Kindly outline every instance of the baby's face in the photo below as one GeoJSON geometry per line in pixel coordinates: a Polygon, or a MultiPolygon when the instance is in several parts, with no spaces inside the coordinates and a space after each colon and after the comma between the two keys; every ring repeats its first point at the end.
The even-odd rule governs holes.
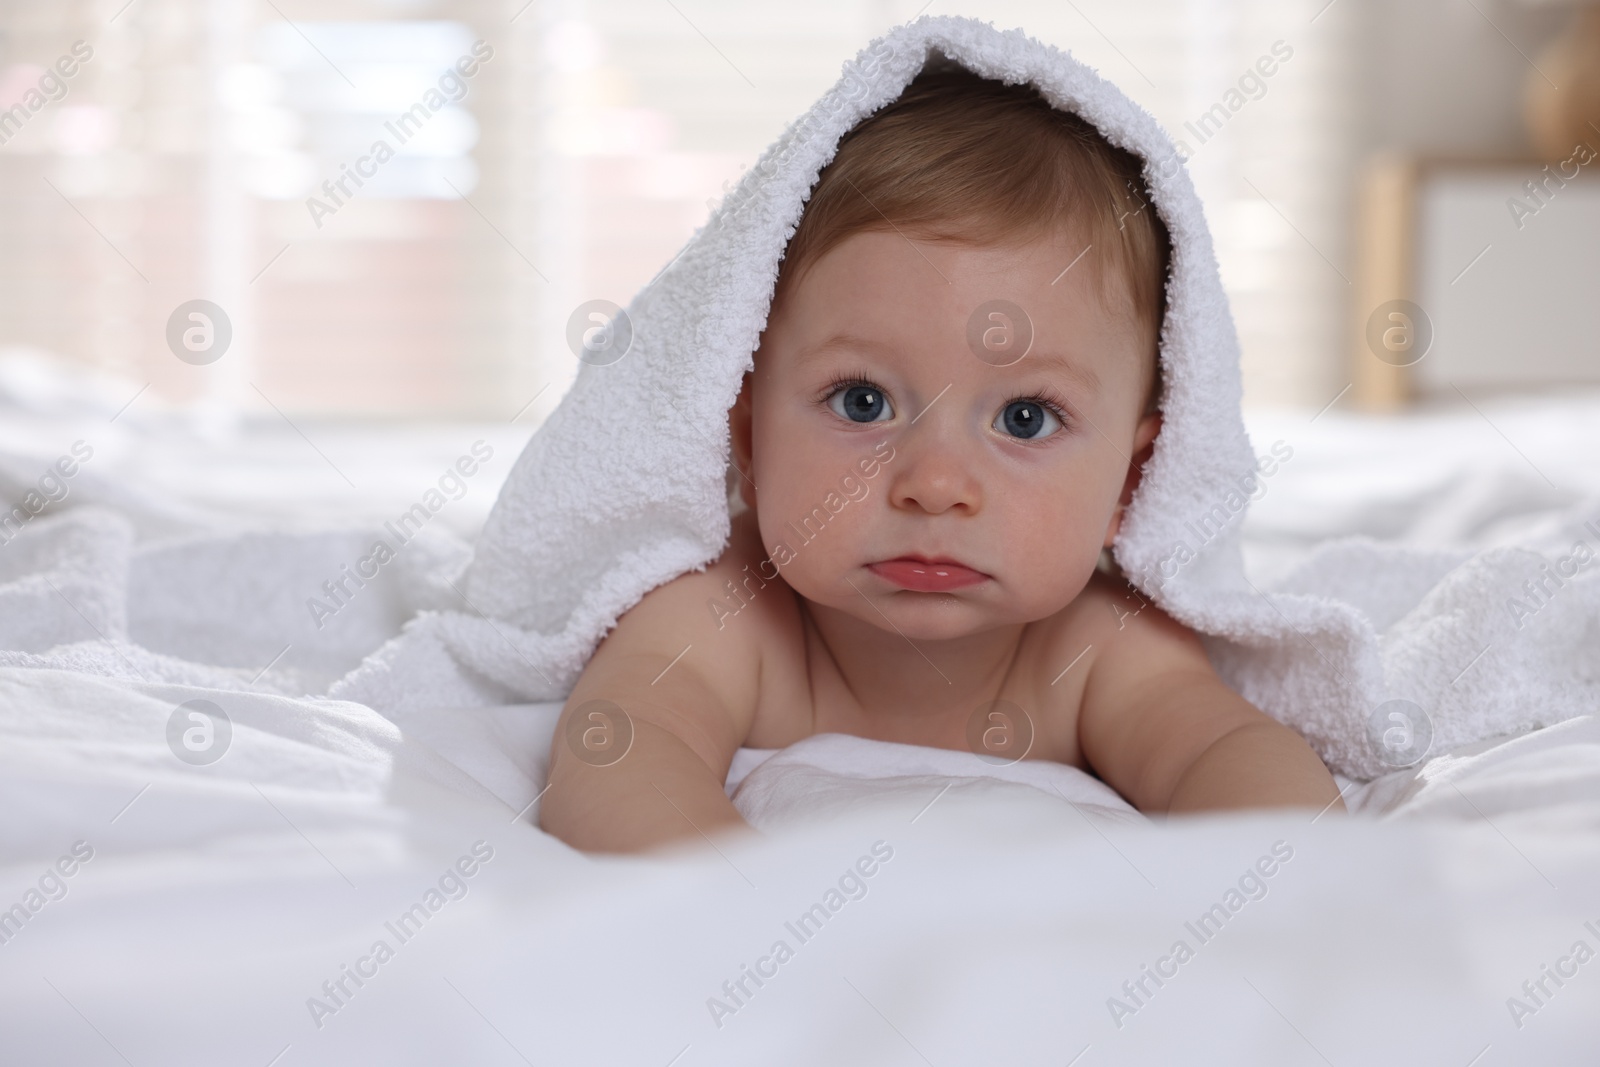
{"type": "Polygon", "coordinates": [[[867,231],[852,235],[822,256],[774,308],[731,421],[744,498],[756,513],[765,548],[790,586],[807,600],[913,638],[946,639],[1054,615],[1081,592],[1121,519],[1119,500],[1132,490],[1141,456],[1160,428],[1158,416],[1142,416],[1146,371],[1143,330],[1123,300],[1103,308],[1087,257],[1065,272],[1083,246],[1063,233],[1030,244],[981,247],[867,231]],[[1034,331],[1031,347],[1023,358],[969,346],[969,320],[980,306],[999,298],[1022,308],[1034,331]]]}

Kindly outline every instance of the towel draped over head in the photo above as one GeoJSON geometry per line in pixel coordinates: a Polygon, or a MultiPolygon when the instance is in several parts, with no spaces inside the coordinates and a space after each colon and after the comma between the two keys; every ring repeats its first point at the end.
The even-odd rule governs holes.
{"type": "MultiPolygon", "coordinates": [[[[1237,529],[1259,484],[1258,460],[1242,423],[1238,341],[1200,202],[1177,147],[1153,117],[1089,67],[1053,46],[967,17],[921,17],[872,42],[844,66],[841,78],[767,149],[679,253],[631,300],[612,335],[618,347],[581,365],[574,385],[517,459],[457,588],[467,607],[421,615],[330,694],[393,707],[563,698],[616,619],[652,589],[721,555],[730,531],[728,416],[767,319],[781,259],[820,171],[853,126],[896,99],[929,60],[945,57],[988,79],[1033,85],[1049,103],[1091,122],[1111,144],[1141,156],[1150,199],[1170,234],[1172,248],[1160,352],[1162,428],[1114,544],[1115,559],[1137,592],[1201,634],[1223,677],[1264,710],[1302,731],[1337,771],[1367,777],[1397,766],[1392,723],[1439,743],[1459,743],[1594,709],[1593,689],[1541,707],[1495,695],[1492,684],[1445,685],[1491,635],[1471,619],[1422,619],[1404,649],[1377,626],[1439,594],[1462,557],[1361,545],[1269,593],[1246,579],[1237,529]],[[1374,580],[1397,586],[1408,603],[1393,613],[1395,589],[1375,590],[1374,580]]],[[[1493,573],[1464,578],[1478,596],[1493,573]]]]}

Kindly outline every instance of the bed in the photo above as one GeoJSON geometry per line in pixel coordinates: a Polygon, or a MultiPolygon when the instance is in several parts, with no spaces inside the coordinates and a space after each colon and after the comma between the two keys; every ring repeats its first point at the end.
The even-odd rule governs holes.
{"type": "MultiPolygon", "coordinates": [[[[558,703],[423,709],[389,717],[361,704],[315,696],[444,591],[397,566],[349,597],[314,650],[291,647],[284,626],[305,626],[302,577],[341,574],[373,526],[391,518],[474,441],[496,455],[418,543],[429,560],[465,553],[527,426],[199,425],[152,405],[118,409],[135,390],[14,360],[0,364],[0,489],[19,500],[80,440],[93,447],[54,501],[0,547],[0,796],[0,1062],[21,1064],[694,1063],[1383,1064],[1592,1064],[1600,1023],[1600,721],[1592,715],[1443,752],[1370,781],[1340,780],[1353,816],[1292,811],[1151,822],[1091,778],[1064,768],[996,768],[972,756],[824,735],[778,753],[742,751],[728,789],[762,836],[644,858],[582,856],[535,826],[558,703]],[[122,558],[124,600],[90,597],[122,558]]],[[[1600,499],[1600,397],[1579,394],[1377,419],[1338,411],[1257,413],[1248,420],[1256,445],[1285,440],[1295,452],[1252,509],[1244,544],[1252,577],[1268,586],[1329,537],[1360,537],[1478,548],[1513,543],[1600,499]]]]}

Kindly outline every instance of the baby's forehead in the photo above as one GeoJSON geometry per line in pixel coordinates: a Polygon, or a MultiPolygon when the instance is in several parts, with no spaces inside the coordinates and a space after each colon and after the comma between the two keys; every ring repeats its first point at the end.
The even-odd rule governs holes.
{"type": "Polygon", "coordinates": [[[1043,278],[1054,286],[1070,274],[1074,279],[1087,278],[1104,297],[1132,301],[1132,291],[1142,265],[1105,238],[1103,222],[1088,205],[1081,205],[1069,213],[1032,219],[1023,225],[977,216],[930,220],[918,225],[897,226],[884,220],[836,235],[825,247],[806,250],[808,254],[798,261],[788,253],[780,260],[773,296],[774,306],[817,274],[821,264],[873,258],[877,270],[916,272],[930,268],[929,249],[961,249],[988,253],[995,269],[1003,269],[1020,258],[1035,257],[1052,264],[1043,278]],[[909,250],[913,255],[889,254],[909,250]]]}
{"type": "Polygon", "coordinates": [[[1060,226],[1006,241],[875,230],[851,235],[776,288],[758,355],[797,366],[827,353],[856,351],[888,358],[907,355],[899,349],[964,351],[983,364],[1007,368],[1034,353],[1059,355],[1074,349],[1122,349],[1130,339],[1136,349],[1153,340],[1133,299],[1131,284],[1117,265],[1098,262],[1076,229],[1060,226]]]}

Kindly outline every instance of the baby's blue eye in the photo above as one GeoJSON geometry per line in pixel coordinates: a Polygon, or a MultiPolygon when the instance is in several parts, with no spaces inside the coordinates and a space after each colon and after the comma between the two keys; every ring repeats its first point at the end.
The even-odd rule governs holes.
{"type": "Polygon", "coordinates": [[[1008,403],[996,419],[993,428],[1021,439],[1035,439],[1049,436],[1061,427],[1059,419],[1051,410],[1039,402],[1031,400],[1018,400],[1008,403]]]}
{"type": "Polygon", "coordinates": [[[852,384],[838,390],[830,396],[828,402],[831,410],[842,417],[860,423],[882,421],[893,416],[893,412],[885,396],[873,386],[861,384],[852,384]]]}

